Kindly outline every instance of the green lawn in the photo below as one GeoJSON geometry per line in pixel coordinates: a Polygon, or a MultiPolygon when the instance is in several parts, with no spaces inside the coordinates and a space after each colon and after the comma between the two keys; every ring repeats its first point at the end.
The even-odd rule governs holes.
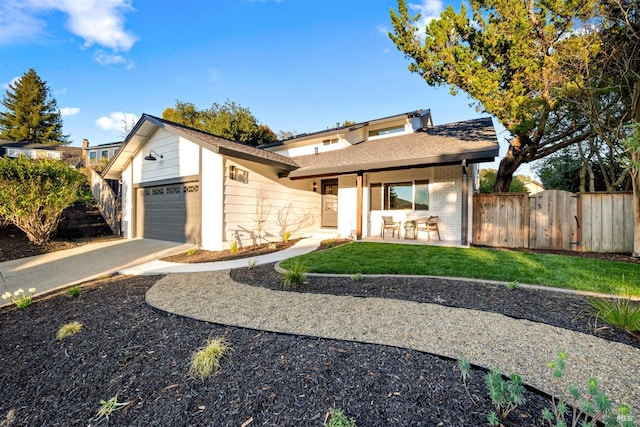
{"type": "MultiPolygon", "coordinates": [[[[621,295],[640,296],[640,266],[636,264],[567,256],[474,248],[457,248],[362,242],[354,242],[323,251],[315,252],[300,257],[309,273],[355,274],[399,274],[440,276],[473,278],[542,285],[554,287],[621,295]]],[[[296,258],[282,262],[283,268],[289,268],[296,258]]]]}

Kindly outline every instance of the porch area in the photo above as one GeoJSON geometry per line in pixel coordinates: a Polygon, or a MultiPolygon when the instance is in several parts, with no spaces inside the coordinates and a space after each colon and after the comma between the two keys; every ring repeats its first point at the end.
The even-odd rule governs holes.
{"type": "Polygon", "coordinates": [[[458,247],[460,248],[469,247],[469,245],[461,245],[460,240],[442,240],[434,239],[428,240],[425,234],[421,232],[419,238],[415,239],[404,238],[404,236],[391,237],[387,235],[383,238],[379,236],[374,236],[364,237],[361,241],[365,242],[388,243],[415,245],[425,245],[447,247],[458,247]]]}

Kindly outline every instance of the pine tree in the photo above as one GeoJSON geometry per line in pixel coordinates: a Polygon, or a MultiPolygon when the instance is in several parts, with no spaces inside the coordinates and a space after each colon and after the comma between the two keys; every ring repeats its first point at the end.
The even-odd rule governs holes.
{"type": "Polygon", "coordinates": [[[9,85],[2,102],[6,110],[0,113],[0,139],[33,143],[40,143],[56,145],[65,145],[69,143],[68,136],[62,133],[63,122],[55,99],[51,97],[50,90],[46,83],[40,79],[35,70],[30,69],[17,81],[9,85]]]}

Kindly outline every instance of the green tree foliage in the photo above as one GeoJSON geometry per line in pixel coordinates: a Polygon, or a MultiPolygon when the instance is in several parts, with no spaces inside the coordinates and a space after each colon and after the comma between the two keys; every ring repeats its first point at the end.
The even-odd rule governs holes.
{"type": "MultiPolygon", "coordinates": [[[[479,179],[479,191],[482,193],[490,193],[494,191],[495,183],[497,175],[497,170],[490,168],[484,168],[486,169],[481,169],[479,179]]],[[[516,175],[510,184],[508,192],[528,192],[524,184],[528,179],[528,177],[521,175],[516,175]]]]}
{"type": "Polygon", "coordinates": [[[35,244],[40,245],[48,241],[52,232],[56,230],[63,210],[75,201],[81,187],[86,182],[86,177],[62,161],[46,159],[31,160],[22,156],[17,159],[0,158],[0,217],[14,224],[25,232],[30,241],[35,244]]]}
{"type": "Polygon", "coordinates": [[[399,0],[398,12],[390,11],[394,32],[389,35],[397,47],[411,61],[409,69],[423,77],[428,84],[434,86],[447,85],[454,94],[461,90],[468,95],[479,110],[492,114],[513,135],[506,155],[500,162],[495,191],[507,191],[515,171],[521,164],[542,158],[589,135],[588,123],[576,112],[573,104],[558,102],[557,94],[580,82],[580,77],[567,65],[579,59],[594,56],[597,46],[590,39],[594,36],[575,31],[594,16],[596,0],[538,0],[524,1],[502,0],[472,0],[462,3],[459,14],[449,5],[439,19],[432,20],[423,30],[415,27],[420,15],[411,18],[404,0],[399,0]]]}
{"type": "Polygon", "coordinates": [[[7,111],[0,113],[0,138],[13,141],[59,145],[69,144],[68,136],[62,133],[63,122],[55,99],[51,97],[50,88],[40,78],[33,69],[29,69],[19,80],[9,85],[2,102],[7,111]]]}
{"type": "Polygon", "coordinates": [[[192,103],[177,100],[175,107],[169,107],[163,111],[162,116],[165,119],[235,141],[257,146],[278,141],[276,135],[268,126],[260,124],[249,109],[228,100],[222,105],[215,103],[208,109],[200,110],[192,103]]]}

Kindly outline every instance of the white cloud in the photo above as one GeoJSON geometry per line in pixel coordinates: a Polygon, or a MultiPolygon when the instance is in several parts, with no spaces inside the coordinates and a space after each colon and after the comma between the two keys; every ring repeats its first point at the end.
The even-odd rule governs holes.
{"type": "Polygon", "coordinates": [[[439,18],[443,10],[443,2],[440,0],[422,0],[422,3],[409,3],[409,9],[419,12],[421,16],[417,24],[418,28],[422,30],[428,25],[431,20],[439,18]]]}
{"type": "Polygon", "coordinates": [[[10,87],[10,85],[14,85],[19,81],[21,77],[17,76],[19,77],[14,77],[10,82],[3,84],[3,88],[6,90],[8,90],[10,87]]]}
{"type": "Polygon", "coordinates": [[[381,25],[376,26],[376,30],[381,34],[385,36],[387,36],[389,33],[389,28],[386,26],[381,24],[381,25]]]}
{"type": "Polygon", "coordinates": [[[106,116],[101,117],[94,122],[102,129],[107,130],[116,131],[122,133],[128,133],[135,124],[139,118],[136,114],[132,113],[116,112],[112,112],[108,117],[106,116]]]}
{"type": "Polygon", "coordinates": [[[115,52],[128,52],[137,40],[136,36],[130,31],[125,28],[125,14],[135,10],[131,4],[131,0],[1,0],[0,5],[0,43],[6,44],[33,40],[43,36],[47,23],[37,15],[57,10],[67,16],[66,26],[69,31],[83,39],[85,47],[97,45],[115,52]]]}
{"type": "Polygon", "coordinates": [[[60,114],[63,116],[74,116],[80,113],[80,108],[76,107],[65,107],[60,109],[60,114]]]}

